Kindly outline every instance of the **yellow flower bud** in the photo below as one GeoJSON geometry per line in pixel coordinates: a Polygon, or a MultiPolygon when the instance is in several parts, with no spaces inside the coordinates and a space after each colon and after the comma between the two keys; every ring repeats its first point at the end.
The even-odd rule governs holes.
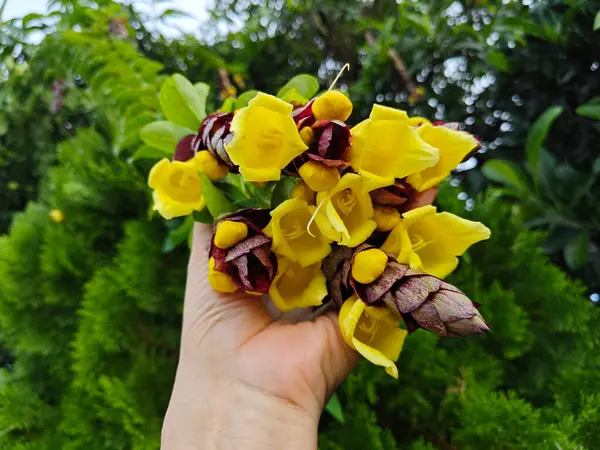
{"type": "Polygon", "coordinates": [[[385,232],[390,231],[400,222],[401,216],[398,210],[392,207],[381,206],[379,205],[374,205],[374,214],[373,219],[377,225],[377,231],[381,231],[385,232]]]}
{"type": "Polygon", "coordinates": [[[201,173],[205,174],[209,179],[214,181],[222,178],[226,176],[229,171],[227,166],[220,164],[218,160],[210,153],[204,150],[199,152],[193,159],[195,165],[201,173]]]}
{"type": "Polygon", "coordinates": [[[208,279],[210,284],[213,289],[219,292],[227,293],[231,293],[236,292],[238,288],[230,276],[226,274],[219,271],[215,270],[215,260],[211,257],[208,264],[208,279]]]}
{"type": "Polygon", "coordinates": [[[335,120],[344,121],[349,117],[352,112],[353,106],[350,100],[342,93],[338,91],[328,91],[316,99],[312,106],[312,110],[314,117],[318,120],[335,120]]]}
{"type": "Polygon", "coordinates": [[[316,205],[316,197],[317,193],[308,187],[306,183],[302,181],[299,181],[291,192],[291,198],[297,198],[304,201],[309,205],[316,205]]]}
{"type": "Polygon", "coordinates": [[[49,215],[52,220],[57,223],[61,223],[64,219],[64,215],[62,211],[58,209],[54,209],[50,211],[49,215]]]}
{"type": "Polygon", "coordinates": [[[311,127],[307,126],[306,126],[300,130],[299,133],[302,140],[306,145],[310,145],[313,141],[314,137],[314,131],[311,127]]]}
{"type": "Polygon", "coordinates": [[[351,269],[353,278],[361,284],[370,284],[380,277],[385,270],[388,261],[388,257],[381,249],[372,248],[361,252],[356,255],[353,260],[351,269]]]}
{"type": "Polygon", "coordinates": [[[226,249],[231,247],[246,238],[248,234],[248,228],[246,224],[242,222],[230,221],[224,221],[218,225],[214,238],[214,244],[221,249],[226,249]]]}
{"type": "Polygon", "coordinates": [[[327,167],[315,161],[308,161],[299,168],[298,172],[301,177],[308,186],[311,189],[318,192],[328,191],[334,187],[340,180],[340,174],[337,168],[333,168],[327,167]]]}

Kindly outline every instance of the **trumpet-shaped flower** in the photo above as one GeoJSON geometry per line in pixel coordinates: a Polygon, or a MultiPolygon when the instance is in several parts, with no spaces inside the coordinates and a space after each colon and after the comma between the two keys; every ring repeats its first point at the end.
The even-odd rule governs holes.
{"type": "Polygon", "coordinates": [[[150,170],[148,181],[148,185],[154,190],[153,195],[154,207],[166,220],[175,217],[189,215],[195,210],[203,210],[205,203],[200,186],[200,179],[194,158],[184,162],[180,161],[171,161],[167,158],[163,158],[150,170]]]}
{"type": "Polygon", "coordinates": [[[348,247],[354,247],[365,241],[376,228],[376,223],[372,220],[374,212],[372,202],[362,177],[356,174],[345,174],[334,188],[327,192],[320,192],[317,196],[318,209],[315,220],[322,233],[330,239],[348,247]]]}
{"type": "Polygon", "coordinates": [[[394,378],[398,378],[398,370],[395,363],[399,358],[407,332],[399,327],[401,321],[388,307],[366,306],[357,296],[353,296],[344,302],[339,314],[339,324],[342,335],[349,346],[356,350],[364,357],[374,364],[385,368],[386,372],[394,378]]]}
{"type": "Polygon", "coordinates": [[[458,264],[458,256],[462,255],[472,244],[490,238],[490,230],[481,223],[467,220],[447,212],[437,213],[435,206],[427,205],[404,213],[402,219],[393,229],[381,248],[385,252],[396,255],[399,263],[408,264],[411,269],[423,271],[439,278],[444,278],[452,272],[458,264]]]}
{"type": "Polygon", "coordinates": [[[272,250],[277,254],[299,263],[303,267],[319,262],[327,256],[331,250],[330,244],[331,240],[322,234],[316,224],[312,224],[309,231],[309,224],[316,208],[297,198],[293,198],[285,201],[271,212],[271,220],[263,232],[273,239],[272,250]]]}
{"type": "Polygon", "coordinates": [[[281,169],[308,148],[299,135],[294,121],[291,116],[293,106],[271,95],[260,93],[249,102],[248,106],[241,109],[236,113],[232,121],[230,129],[233,133],[233,138],[230,142],[225,144],[225,148],[232,162],[239,167],[240,172],[246,181],[263,182],[280,179],[281,169]]]}
{"type": "Polygon", "coordinates": [[[297,308],[303,308],[321,305],[323,300],[327,295],[326,279],[321,270],[321,262],[303,267],[299,264],[284,257],[278,258],[278,271],[269,290],[269,294],[274,303],[281,311],[285,312],[297,308]]]}
{"type": "Polygon", "coordinates": [[[353,168],[370,179],[370,190],[377,188],[394,184],[395,178],[402,178],[421,171],[436,164],[439,159],[439,151],[427,143],[420,137],[416,129],[410,126],[406,112],[379,105],[374,105],[369,118],[353,128],[350,154],[351,164],[353,168]]]}
{"type": "Polygon", "coordinates": [[[471,135],[465,132],[456,130],[445,126],[434,126],[430,124],[422,124],[417,130],[418,133],[425,142],[439,150],[439,162],[433,166],[416,173],[410,174],[406,180],[418,191],[422,192],[438,184],[450,175],[451,171],[455,169],[462,160],[474,149],[479,145],[476,139],[471,135]]]}

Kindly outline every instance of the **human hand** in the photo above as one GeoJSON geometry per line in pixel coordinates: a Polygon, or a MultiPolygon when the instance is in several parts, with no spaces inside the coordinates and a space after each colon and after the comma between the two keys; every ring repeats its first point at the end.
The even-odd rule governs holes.
{"type": "Polygon", "coordinates": [[[162,445],[163,450],[222,449],[316,449],[318,422],[327,400],[357,362],[359,355],[344,342],[337,324],[337,314],[331,312],[308,321],[295,323],[273,319],[268,313],[262,298],[243,293],[223,294],[212,290],[207,280],[208,252],[212,229],[196,223],[186,287],[180,358],[172,395],[163,426],[162,445]]]}

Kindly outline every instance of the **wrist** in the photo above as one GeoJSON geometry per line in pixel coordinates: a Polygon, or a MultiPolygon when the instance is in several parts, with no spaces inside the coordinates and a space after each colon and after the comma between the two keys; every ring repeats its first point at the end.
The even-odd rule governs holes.
{"type": "Polygon", "coordinates": [[[205,450],[242,448],[246,450],[268,450],[272,449],[301,450],[316,450],[317,443],[318,418],[299,407],[281,398],[276,397],[236,380],[227,379],[220,382],[207,383],[205,379],[200,383],[184,383],[185,386],[201,386],[202,393],[178,392],[176,382],[173,397],[165,418],[162,437],[162,450],[186,450],[201,449],[205,450]]]}

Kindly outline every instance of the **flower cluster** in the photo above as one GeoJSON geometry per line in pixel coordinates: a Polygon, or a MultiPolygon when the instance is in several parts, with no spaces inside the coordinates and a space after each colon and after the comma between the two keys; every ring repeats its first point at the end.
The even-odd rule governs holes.
{"type": "Polygon", "coordinates": [[[215,223],[207,275],[212,287],[219,292],[243,291],[253,294],[267,294],[281,311],[331,304],[339,309],[339,327],[346,342],[374,364],[384,367],[388,374],[398,377],[397,361],[406,335],[419,327],[445,337],[483,333],[488,329],[475,303],[457,288],[442,280],[458,266],[459,258],[473,243],[490,238],[489,228],[446,212],[440,212],[432,205],[439,185],[461,161],[479,146],[476,139],[453,124],[435,123],[386,106],[374,105],[368,118],[352,127],[346,124],[354,106],[341,91],[331,91],[299,103],[297,93],[291,102],[260,92],[238,110],[217,112],[204,118],[197,133],[182,137],[174,150],[173,159],[164,158],[150,171],[149,184],[154,190],[154,208],[165,218],[188,215],[207,206],[215,223]],[[215,215],[216,207],[210,208],[214,189],[219,189],[229,208],[225,214],[215,215]],[[273,196],[271,209],[252,202],[265,194],[273,196]],[[282,199],[274,199],[285,181],[290,187],[282,199]],[[233,195],[234,187],[246,197],[233,195]]]}

